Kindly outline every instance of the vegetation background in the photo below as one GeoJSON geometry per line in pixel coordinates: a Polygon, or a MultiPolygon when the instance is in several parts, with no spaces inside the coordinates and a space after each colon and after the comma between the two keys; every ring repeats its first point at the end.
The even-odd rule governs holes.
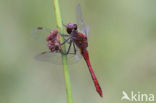
{"type": "MultiPolygon", "coordinates": [[[[129,93],[133,90],[135,92],[148,93],[152,93],[156,95],[156,5],[156,0],[60,0],[62,16],[65,24],[75,22],[75,6],[77,2],[80,2],[84,18],[87,24],[90,25],[89,44],[89,50],[91,62],[102,88],[104,97],[100,98],[96,92],[86,65],[84,60],[76,64],[70,66],[70,73],[73,97],[74,103],[121,103],[122,92],[123,90],[129,93]]],[[[37,54],[41,52],[40,45],[33,40],[30,34],[33,28],[40,26],[47,27],[52,29],[56,28],[56,21],[53,7],[52,0],[0,0],[0,103],[66,103],[66,97],[63,71],[61,66],[51,64],[34,60],[33,57],[37,54]]]]}

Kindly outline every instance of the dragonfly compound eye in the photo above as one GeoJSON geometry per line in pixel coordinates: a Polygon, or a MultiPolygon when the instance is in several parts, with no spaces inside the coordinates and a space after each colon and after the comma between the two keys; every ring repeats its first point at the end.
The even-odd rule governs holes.
{"type": "Polygon", "coordinates": [[[70,34],[71,34],[72,30],[71,28],[67,28],[67,33],[70,34]]]}
{"type": "Polygon", "coordinates": [[[73,30],[77,30],[77,24],[74,24],[73,28],[75,29],[73,30]]]}

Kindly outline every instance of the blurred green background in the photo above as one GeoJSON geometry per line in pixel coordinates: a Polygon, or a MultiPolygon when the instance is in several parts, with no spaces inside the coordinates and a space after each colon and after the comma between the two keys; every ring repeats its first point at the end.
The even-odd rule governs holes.
{"type": "MultiPolygon", "coordinates": [[[[74,103],[121,103],[122,92],[123,90],[129,93],[132,91],[136,92],[156,94],[156,0],[78,0],[60,0],[60,3],[63,20],[65,24],[75,22],[75,6],[77,2],[80,2],[84,18],[87,24],[90,25],[89,44],[88,50],[89,50],[91,62],[102,88],[104,97],[100,98],[95,89],[86,65],[84,60],[76,64],[70,66],[70,74],[71,78],[72,92],[74,103]]],[[[33,57],[37,54],[41,52],[40,45],[33,40],[30,34],[33,28],[40,26],[47,27],[52,29],[56,28],[56,21],[53,7],[52,0],[0,0],[0,103],[66,103],[66,96],[63,71],[61,66],[34,60],[33,57]]]]}

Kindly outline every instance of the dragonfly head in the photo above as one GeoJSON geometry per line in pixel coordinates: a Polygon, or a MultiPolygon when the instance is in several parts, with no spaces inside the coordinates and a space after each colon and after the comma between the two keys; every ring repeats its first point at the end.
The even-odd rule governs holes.
{"type": "Polygon", "coordinates": [[[77,30],[77,24],[67,24],[66,26],[66,30],[68,34],[71,34],[71,32],[77,30]]]}

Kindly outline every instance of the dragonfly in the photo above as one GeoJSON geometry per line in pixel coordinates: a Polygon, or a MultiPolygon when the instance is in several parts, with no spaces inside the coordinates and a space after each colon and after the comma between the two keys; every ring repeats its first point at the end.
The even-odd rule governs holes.
{"type": "Polygon", "coordinates": [[[66,27],[67,34],[62,34],[58,32],[58,29],[53,30],[46,28],[40,27],[36,28],[32,31],[32,35],[35,40],[40,42],[42,44],[46,44],[44,45],[49,49],[43,52],[42,52],[36,56],[34,58],[40,61],[44,61],[49,62],[55,64],[62,64],[61,55],[67,55],[67,59],[69,64],[73,64],[78,62],[81,60],[82,56],[86,62],[88,67],[93,81],[97,92],[98,92],[101,97],[103,97],[102,90],[99,84],[92,67],[89,58],[89,56],[87,48],[88,46],[88,40],[89,26],[86,26],[82,16],[80,4],[78,4],[76,8],[76,14],[77,24],[69,24],[65,25],[65,29],[66,27]],[[66,53],[62,52],[61,47],[61,45],[68,45],[68,48],[66,53]],[[66,37],[69,37],[62,43],[60,43],[60,40],[59,35],[66,37]]]}
{"type": "MultiPolygon", "coordinates": [[[[70,45],[74,44],[75,45],[79,48],[80,52],[80,53],[83,57],[89,69],[89,71],[91,75],[93,81],[97,92],[98,92],[101,97],[103,97],[103,95],[102,90],[96,77],[93,69],[90,62],[88,50],[87,51],[88,43],[88,38],[89,26],[86,26],[82,15],[81,10],[80,4],[78,4],[76,8],[76,12],[77,22],[79,24],[75,24],[73,23],[72,25],[72,23],[65,25],[66,29],[67,32],[69,37],[67,37],[69,38],[65,40],[62,44],[64,44],[69,41],[70,41],[70,45]],[[77,27],[80,27],[81,31],[77,30],[80,29],[77,27]]],[[[70,46],[69,47],[70,49],[70,46]]],[[[68,55],[68,52],[67,53],[68,55]]]]}

